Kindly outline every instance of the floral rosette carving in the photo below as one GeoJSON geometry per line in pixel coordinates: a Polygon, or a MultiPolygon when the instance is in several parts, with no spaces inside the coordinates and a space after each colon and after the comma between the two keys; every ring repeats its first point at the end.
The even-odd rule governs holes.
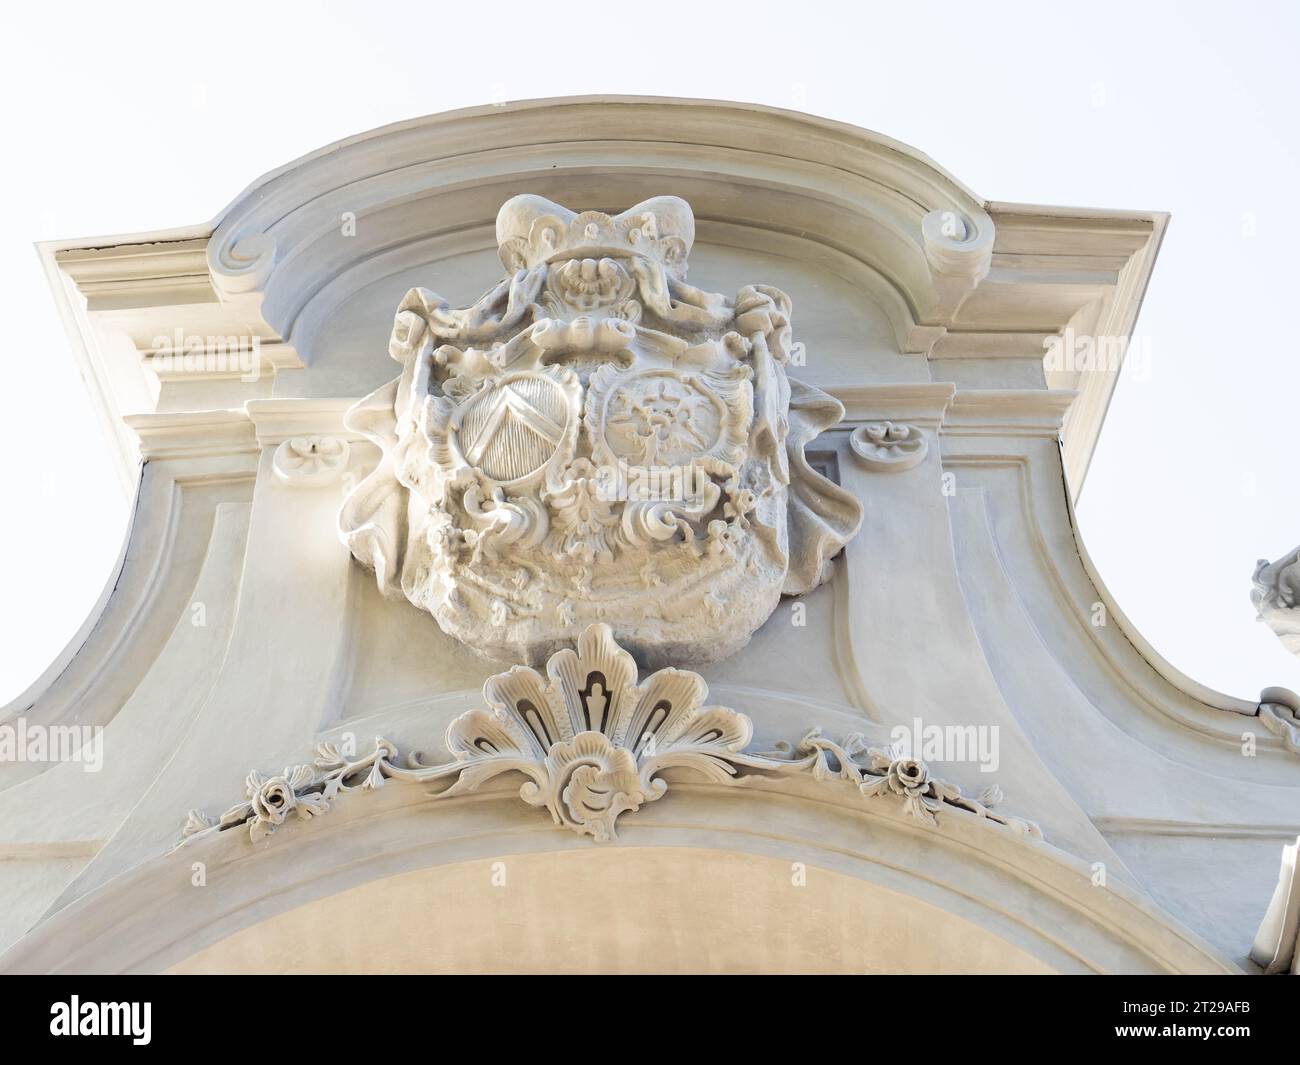
{"type": "Polygon", "coordinates": [[[333,744],[320,744],[315,762],[287,767],[279,774],[264,778],[257,770],[250,772],[245,781],[245,801],[232,806],[215,822],[197,811],[189,811],[184,834],[188,836],[212,828],[224,829],[247,824],[251,841],[256,842],[269,835],[291,818],[309,820],[327,812],[340,793],[355,788],[372,789],[382,786],[392,758],[397,754],[396,748],[386,740],[377,738],[374,753],[359,762],[352,762],[333,744]]]}
{"type": "Polygon", "coordinates": [[[991,785],[975,800],[896,748],[873,748],[857,733],[838,745],[813,729],[796,746],[765,754],[747,752],[753,730],[748,716],[728,708],[705,705],[708,689],[699,674],[674,668],[661,669],[640,681],[634,658],[617,643],[609,626],[596,624],[583,631],[576,649],[562,649],[548,660],[545,675],[522,665],[488,679],[484,688],[485,708],[468,711],[451,722],[444,739],[451,760],[429,766],[412,757],[399,761],[396,746],[380,737],[369,755],[351,760],[335,744],[320,745],[314,763],[290,767],[272,777],[250,772],[245,784],[245,799],[215,821],[191,810],[183,835],[191,837],[247,825],[251,840],[261,840],[291,819],[310,820],[324,814],[345,793],[378,789],[388,780],[425,785],[430,800],[443,800],[473,792],[488,782],[513,774],[524,778],[517,793],[526,804],[547,810],[555,824],[602,843],[616,839],[618,819],[667,794],[666,770],[687,770],[718,786],[760,777],[772,782],[803,776],[841,788],[846,781],[869,801],[895,800],[904,812],[931,826],[946,812],[963,812],[1029,837],[1042,838],[1034,823],[994,812],[1002,793],[991,785]]]}
{"type": "Polygon", "coordinates": [[[296,487],[313,487],[331,484],[338,481],[349,460],[350,447],[346,440],[327,436],[307,436],[287,439],[280,444],[273,456],[273,469],[281,480],[296,487]]]}
{"type": "Polygon", "coordinates": [[[880,472],[902,472],[921,464],[928,452],[928,445],[923,431],[915,426],[886,421],[869,423],[856,429],[850,437],[850,448],[866,468],[880,472]]]}
{"type": "Polygon", "coordinates": [[[995,784],[983,788],[977,800],[966,796],[956,785],[934,777],[925,761],[907,755],[899,745],[882,748],[870,747],[860,734],[852,734],[840,745],[821,736],[820,730],[814,730],[806,735],[795,750],[795,757],[811,763],[811,772],[819,780],[838,778],[855,784],[865,797],[897,798],[910,815],[927,824],[937,824],[937,815],[946,808],[962,810],[1011,829],[1017,833],[1034,838],[1042,838],[1042,831],[1034,822],[994,812],[992,808],[1003,800],[1001,789],[995,784]]]}

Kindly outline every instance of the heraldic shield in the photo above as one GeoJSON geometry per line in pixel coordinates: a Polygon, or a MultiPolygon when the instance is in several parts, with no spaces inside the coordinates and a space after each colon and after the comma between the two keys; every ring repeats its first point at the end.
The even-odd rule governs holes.
{"type": "Polygon", "coordinates": [[[505,202],[496,220],[499,252],[509,275],[469,308],[454,309],[428,290],[412,289],[399,305],[389,348],[402,375],[352,408],[347,423],[382,448],[382,461],[347,498],[340,516],[340,535],[389,596],[403,596],[433,616],[444,631],[490,658],[538,663],[594,622],[610,624],[617,639],[648,661],[706,662],[738,651],[774,610],[782,594],[803,594],[828,578],[832,558],[857,531],[862,515],[859,500],[809,467],[804,446],[844,416],[839,401],[788,376],[792,342],[790,299],[767,285],[744,286],[732,301],[684,282],[695,225],[689,205],[675,197],[654,197],[618,215],[574,211],[527,194],[505,202]]]}

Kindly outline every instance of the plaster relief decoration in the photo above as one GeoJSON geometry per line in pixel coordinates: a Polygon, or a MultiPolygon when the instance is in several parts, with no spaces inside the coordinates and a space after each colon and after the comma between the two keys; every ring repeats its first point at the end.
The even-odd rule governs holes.
{"type": "Polygon", "coordinates": [[[338,481],[349,463],[350,447],[346,440],[325,436],[308,436],[288,439],[279,444],[272,460],[273,469],[280,480],[295,487],[318,487],[330,485],[338,481]]]}
{"type": "Polygon", "coordinates": [[[940,814],[965,813],[1029,837],[1042,838],[1034,823],[992,812],[1002,797],[997,786],[986,787],[977,800],[963,795],[959,788],[934,776],[926,763],[894,749],[870,748],[859,734],[835,744],[813,729],[792,749],[762,754],[747,752],[753,729],[749,717],[726,707],[704,705],[708,689],[699,674],[666,667],[639,682],[636,664],[606,624],[587,627],[575,649],[560,650],[547,662],[546,677],[522,665],[488,679],[483,692],[488,708],[466,712],[451,722],[444,739],[451,761],[426,766],[416,753],[400,762],[396,746],[380,737],[369,755],[350,759],[333,744],[322,744],[313,763],[289,767],[273,777],[250,772],[245,784],[245,798],[216,820],[191,810],[183,832],[188,840],[244,826],[256,843],[290,819],[308,820],[324,813],[346,792],[378,789],[390,781],[427,785],[433,801],[466,794],[505,774],[525,777],[518,794],[525,803],[548,810],[554,823],[600,842],[614,840],[618,818],[664,796],[668,789],[665,770],[688,770],[718,785],[738,784],[757,776],[772,778],[806,776],[843,792],[846,782],[867,800],[891,801],[923,823],[935,825],[940,814]]]}
{"type": "Polygon", "coordinates": [[[861,524],[857,498],[810,468],[803,448],[844,416],[839,401],[786,375],[792,343],[790,298],[773,287],[746,285],[732,299],[692,287],[684,281],[695,224],[689,204],[673,196],[651,198],[618,215],[572,211],[536,195],[506,201],[497,217],[497,241],[508,275],[470,308],[453,309],[432,292],[414,288],[399,304],[389,349],[402,375],[352,408],[346,423],[382,447],[383,460],[346,501],[340,516],[341,536],[389,596],[403,596],[432,615],[444,631],[490,658],[539,664],[587,623],[603,622],[650,662],[708,662],[736,652],[773,611],[781,595],[807,592],[828,578],[832,559],[861,524]]]}
{"type": "Polygon", "coordinates": [[[914,426],[886,421],[869,423],[854,430],[850,438],[850,448],[866,468],[879,472],[901,472],[915,467],[923,461],[928,451],[928,445],[923,431],[914,426]]]}
{"type": "Polygon", "coordinates": [[[1258,560],[1253,576],[1252,600],[1258,612],[1258,619],[1270,627],[1289,651],[1300,655],[1300,546],[1272,564],[1266,559],[1258,560]]]}
{"type": "Polygon", "coordinates": [[[1261,724],[1280,739],[1286,750],[1300,754],[1300,696],[1286,688],[1276,686],[1263,689],[1257,713],[1261,724]]]}

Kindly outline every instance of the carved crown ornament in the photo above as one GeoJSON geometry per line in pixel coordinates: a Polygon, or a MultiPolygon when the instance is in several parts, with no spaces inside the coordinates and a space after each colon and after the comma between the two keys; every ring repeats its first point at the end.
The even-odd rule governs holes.
{"type": "Polygon", "coordinates": [[[489,658],[538,664],[587,624],[604,623],[650,662],[706,662],[732,654],[771,615],[781,595],[806,593],[828,578],[832,558],[857,531],[863,514],[857,498],[811,468],[804,446],[844,416],[839,401],[789,376],[792,302],[776,288],[747,284],[732,298],[694,288],[684,282],[695,225],[689,204],[672,196],[653,197],[617,215],[572,211],[536,195],[506,201],[497,217],[497,241],[507,276],[469,308],[454,309],[432,292],[413,288],[399,304],[389,348],[402,374],[352,408],[346,423],[382,448],[381,463],[347,498],[340,515],[340,535],[389,596],[402,596],[432,615],[444,631],[489,658]]]}
{"type": "Polygon", "coordinates": [[[308,820],[326,813],[344,794],[377,789],[391,782],[425,786],[432,801],[472,793],[488,781],[511,774],[525,778],[518,795],[527,805],[544,808],[555,823],[601,843],[615,839],[618,818],[666,795],[665,771],[683,768],[719,785],[738,785],[754,778],[808,777],[831,788],[853,787],[864,800],[891,801],[924,824],[937,825],[939,816],[972,816],[1027,837],[1042,838],[1035,823],[993,811],[1003,796],[994,784],[972,799],[899,748],[872,748],[856,733],[837,744],[813,729],[794,746],[767,753],[748,752],[753,727],[747,715],[725,707],[705,705],[708,687],[697,673],[665,667],[640,681],[633,657],[617,643],[609,626],[597,623],[584,630],[575,649],[559,650],[547,663],[545,677],[523,665],[489,678],[482,692],[488,708],[468,711],[451,722],[444,738],[450,761],[426,765],[415,752],[402,759],[395,745],[380,737],[365,756],[351,757],[330,742],[318,746],[315,759],[270,776],[251,771],[245,782],[245,798],[216,819],[191,810],[183,832],[186,841],[244,827],[254,843],[293,819],[308,820]]]}

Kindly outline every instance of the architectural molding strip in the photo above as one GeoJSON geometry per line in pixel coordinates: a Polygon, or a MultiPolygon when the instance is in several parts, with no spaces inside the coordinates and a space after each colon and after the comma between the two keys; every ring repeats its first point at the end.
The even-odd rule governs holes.
{"type": "Polygon", "coordinates": [[[855,785],[862,798],[892,798],[921,823],[937,825],[939,815],[962,811],[1030,838],[1043,838],[1035,823],[991,810],[1003,797],[996,784],[985,788],[976,799],[965,796],[957,786],[933,776],[926,763],[897,748],[870,748],[858,733],[837,744],[811,729],[795,747],[762,754],[747,752],[753,729],[748,716],[724,707],[703,705],[708,689],[699,674],[667,667],[638,682],[636,662],[615,640],[609,626],[596,623],[582,632],[577,648],[558,651],[547,662],[548,683],[535,671],[522,665],[488,679],[483,692],[490,709],[471,710],[452,721],[445,736],[451,762],[423,765],[416,751],[399,764],[397,747],[380,737],[369,754],[354,759],[333,743],[320,744],[314,762],[292,766],[269,778],[254,770],[245,781],[245,798],[216,820],[192,809],[182,830],[186,842],[246,825],[251,841],[263,839],[292,816],[305,821],[329,811],[331,803],[347,792],[378,789],[390,781],[435,786],[428,796],[435,800],[469,793],[507,773],[527,777],[518,794],[527,804],[546,808],[555,823],[602,843],[616,838],[616,819],[664,796],[669,786],[661,774],[670,769],[690,769],[715,784],[736,784],[755,774],[770,777],[808,776],[829,786],[855,785]]]}
{"type": "MultiPolygon", "coordinates": [[[[1260,716],[1259,703],[1222,694],[1194,681],[1164,659],[1133,625],[1111,595],[1090,557],[1080,534],[1072,503],[1067,500],[1068,540],[1060,535],[1058,478],[1044,465],[1032,439],[1003,440],[985,451],[980,432],[943,426],[944,470],[1006,466],[1016,472],[1023,525],[1060,603],[1086,640],[1099,651],[1110,672],[1142,705],[1192,731],[1222,743],[1240,744],[1242,719],[1260,716]],[[1093,603],[1101,603],[1111,624],[1101,627],[1087,623],[1093,603]],[[1136,668],[1130,653],[1151,669],[1136,668]],[[1122,641],[1111,641],[1110,633],[1120,633],[1122,641]],[[1069,543],[1068,553],[1059,549],[1069,543]]],[[[1059,453],[1053,449],[1049,463],[1059,462],[1059,453]]]]}
{"type": "Polygon", "coordinates": [[[957,391],[945,417],[942,432],[948,435],[1057,436],[1078,393],[1071,389],[979,389],[957,391]]]}
{"type": "Polygon", "coordinates": [[[1168,837],[1207,837],[1213,839],[1291,839],[1300,834],[1300,822],[1262,824],[1182,821],[1172,819],[1117,816],[1094,817],[1094,824],[1104,833],[1168,837]]]}
{"type": "Polygon", "coordinates": [[[884,420],[900,421],[926,428],[939,428],[956,392],[956,386],[948,382],[931,383],[930,382],[900,384],[842,384],[829,386],[828,391],[845,406],[844,425],[857,425],[884,420]]]}
{"type": "Polygon", "coordinates": [[[125,416],[124,423],[138,435],[140,452],[145,460],[206,457],[239,454],[255,454],[263,447],[274,447],[291,439],[314,436],[331,436],[349,444],[365,443],[365,436],[346,428],[344,414],[357,401],[352,396],[340,399],[329,398],[248,400],[242,408],[173,413],[145,413],[125,416]]]}
{"type": "Polygon", "coordinates": [[[240,454],[255,454],[258,450],[257,440],[247,414],[241,410],[213,410],[181,413],[150,413],[125,416],[124,421],[138,435],[140,455],[144,461],[179,458],[187,459],[240,454]]]}
{"type": "Polygon", "coordinates": [[[347,443],[359,443],[364,441],[364,436],[347,428],[344,420],[347,412],[361,397],[336,398],[253,399],[245,402],[244,409],[255,430],[258,442],[262,447],[277,446],[291,439],[309,436],[331,436],[347,443]]]}

